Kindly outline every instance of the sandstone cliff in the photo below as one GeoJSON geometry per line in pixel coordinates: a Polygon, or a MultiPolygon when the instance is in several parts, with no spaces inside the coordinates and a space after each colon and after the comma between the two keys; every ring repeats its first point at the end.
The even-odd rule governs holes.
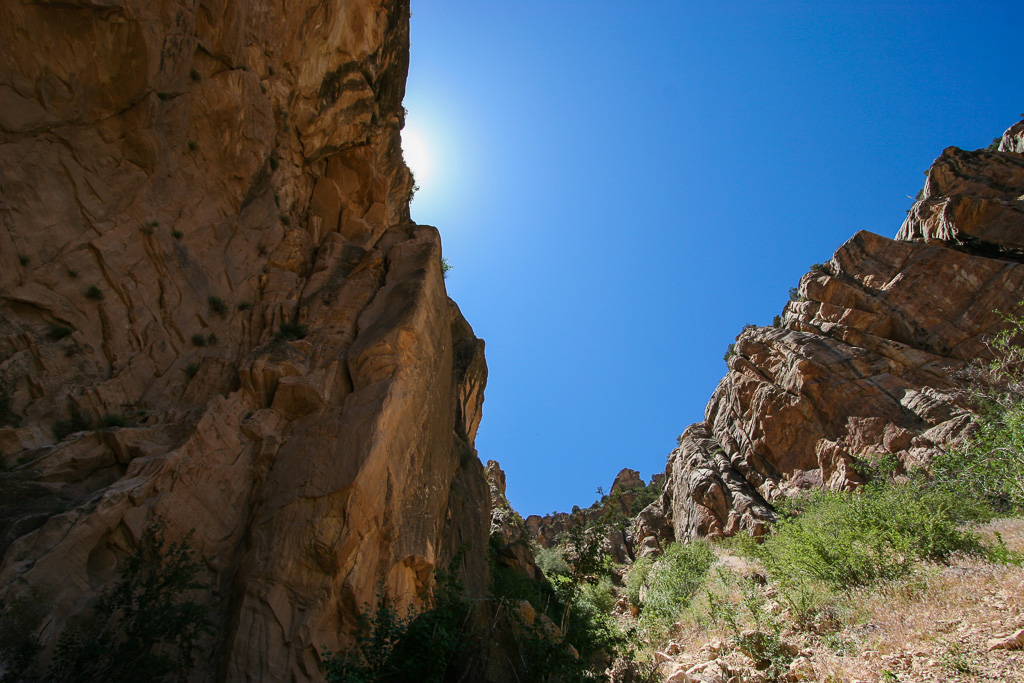
{"type": "Polygon", "coordinates": [[[150,522],[164,520],[169,540],[191,536],[211,587],[202,598],[216,613],[217,637],[205,645],[199,679],[317,680],[320,649],[336,650],[352,635],[357,612],[380,585],[402,603],[431,588],[432,572],[464,545],[468,590],[478,597],[486,588],[488,489],[473,446],[486,376],[482,344],[445,293],[438,232],[410,222],[408,204],[413,182],[399,150],[408,49],[408,0],[270,3],[254,0],[76,1],[0,5],[0,416],[0,600],[31,599],[41,607],[31,627],[47,656],[59,634],[111,580],[150,522]]]}
{"type": "Polygon", "coordinates": [[[703,422],[689,426],[669,458],[665,494],[642,513],[634,531],[642,540],[727,535],[746,530],[758,535],[774,514],[772,503],[793,490],[807,488],[846,489],[859,481],[854,463],[890,453],[906,464],[926,462],[937,450],[963,433],[970,421],[960,373],[975,359],[987,357],[986,339],[1000,328],[1003,314],[1018,312],[1024,293],[1024,121],[1007,130],[996,149],[972,151],[947,148],[927,173],[926,184],[894,240],[861,231],[840,247],[828,263],[816,265],[803,278],[775,327],[745,329],[737,339],[728,372],[710,399],[703,422]]]}

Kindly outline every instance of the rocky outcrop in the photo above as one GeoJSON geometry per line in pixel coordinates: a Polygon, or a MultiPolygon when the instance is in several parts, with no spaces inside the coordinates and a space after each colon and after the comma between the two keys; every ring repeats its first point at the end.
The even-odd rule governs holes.
{"type": "Polygon", "coordinates": [[[529,540],[528,532],[523,519],[511,506],[506,496],[506,477],[498,462],[489,459],[485,469],[485,476],[489,487],[491,511],[490,534],[490,543],[494,561],[500,566],[505,567],[519,575],[532,580],[541,578],[529,540]]]}
{"type": "Polygon", "coordinates": [[[974,360],[988,356],[986,340],[1000,328],[1003,314],[1018,312],[1024,291],[1024,157],[1021,153],[1022,123],[1004,133],[997,150],[946,149],[929,171],[922,197],[913,207],[894,240],[861,231],[839,248],[829,263],[816,265],[802,278],[777,327],[748,327],[738,337],[724,377],[707,406],[704,422],[688,426],[668,460],[666,493],[641,516],[635,533],[650,546],[667,536],[730,535],[744,529],[758,535],[775,515],[771,504],[794,490],[810,488],[844,489],[860,483],[856,462],[891,454],[905,464],[920,464],[963,433],[971,419],[959,374],[974,360]]]}
{"type": "Polygon", "coordinates": [[[217,631],[200,660],[199,680],[316,680],[321,650],[337,650],[352,637],[358,613],[380,586],[402,605],[431,590],[434,570],[464,547],[463,567],[470,594],[480,597],[487,584],[488,489],[474,447],[486,377],[482,344],[445,293],[438,232],[411,222],[407,205],[413,181],[401,158],[399,134],[408,54],[408,0],[362,0],[330,5],[302,0],[282,6],[253,0],[114,2],[6,3],[0,9],[0,274],[0,447],[0,600],[32,599],[40,608],[29,627],[48,657],[59,634],[113,578],[149,524],[162,519],[169,541],[190,536],[211,588],[201,597],[215,611],[217,631]]]}

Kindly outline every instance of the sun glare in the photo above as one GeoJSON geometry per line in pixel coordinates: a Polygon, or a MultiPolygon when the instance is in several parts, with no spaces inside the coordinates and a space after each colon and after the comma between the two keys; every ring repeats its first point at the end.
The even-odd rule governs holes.
{"type": "Polygon", "coordinates": [[[401,134],[403,152],[406,163],[413,172],[417,184],[423,186],[430,181],[432,174],[432,167],[430,151],[423,138],[414,127],[406,125],[401,134]]]}

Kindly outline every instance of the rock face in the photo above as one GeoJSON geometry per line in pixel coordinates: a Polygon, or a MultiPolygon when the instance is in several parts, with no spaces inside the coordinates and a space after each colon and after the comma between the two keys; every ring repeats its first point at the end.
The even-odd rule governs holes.
{"type": "Polygon", "coordinates": [[[403,605],[432,589],[432,571],[466,545],[463,570],[470,593],[479,598],[487,584],[488,489],[474,447],[486,377],[482,344],[445,293],[438,232],[410,222],[408,204],[413,181],[401,158],[402,100],[408,63],[408,0],[357,0],[328,4],[302,0],[282,5],[257,0],[6,3],[0,8],[0,418],[0,554],[0,599],[38,601],[41,615],[29,625],[48,657],[59,634],[113,578],[149,523],[162,519],[169,541],[194,531],[191,543],[204,565],[218,632],[200,659],[199,680],[316,680],[321,649],[337,650],[352,638],[358,613],[380,585],[403,605]]]}
{"type": "Polygon", "coordinates": [[[801,280],[795,300],[787,304],[777,327],[747,328],[737,339],[726,377],[720,382],[707,407],[704,422],[688,426],[668,463],[664,496],[642,513],[635,532],[648,546],[667,536],[730,535],[744,529],[758,535],[774,514],[771,503],[796,488],[844,489],[859,482],[854,463],[890,453],[906,464],[926,462],[940,447],[961,435],[971,420],[958,375],[973,360],[987,357],[986,339],[1001,328],[1002,314],[1018,312],[1024,293],[1024,161],[1021,143],[1024,127],[1020,122],[1004,133],[997,151],[946,149],[929,171],[922,197],[913,207],[894,240],[861,231],[840,248],[828,263],[815,266],[801,280]]]}

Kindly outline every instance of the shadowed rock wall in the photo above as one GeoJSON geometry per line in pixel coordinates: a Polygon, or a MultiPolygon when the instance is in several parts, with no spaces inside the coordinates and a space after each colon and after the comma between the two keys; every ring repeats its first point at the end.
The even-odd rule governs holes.
{"type": "Polygon", "coordinates": [[[1000,328],[1002,314],[1018,312],[1024,295],[1024,157],[1021,142],[1024,121],[1005,131],[997,150],[946,149],[930,169],[921,199],[913,206],[894,241],[862,230],[839,248],[830,262],[816,266],[800,280],[797,299],[787,304],[778,327],[749,327],[738,337],[727,374],[710,399],[703,422],[689,426],[669,458],[664,496],[642,513],[634,531],[642,539],[734,534],[742,529],[759,534],[774,514],[771,503],[793,490],[809,488],[844,489],[859,483],[854,462],[890,453],[906,464],[926,462],[938,449],[960,436],[971,420],[958,375],[972,360],[989,357],[986,340],[1000,328]]]}
{"type": "Polygon", "coordinates": [[[380,584],[403,604],[432,586],[432,571],[468,543],[463,565],[471,594],[482,596],[487,580],[488,489],[474,447],[486,378],[482,344],[445,293],[438,232],[410,221],[408,203],[413,181],[402,160],[399,135],[408,58],[408,0],[273,3],[260,0],[114,0],[107,2],[17,2],[0,5],[0,313],[0,448],[6,469],[0,476],[0,599],[31,598],[42,607],[33,627],[48,654],[60,632],[109,583],[148,525],[160,518],[171,541],[190,532],[211,588],[203,597],[217,615],[218,636],[206,644],[200,679],[314,680],[321,648],[335,650],[353,634],[357,612],[380,584]]]}

